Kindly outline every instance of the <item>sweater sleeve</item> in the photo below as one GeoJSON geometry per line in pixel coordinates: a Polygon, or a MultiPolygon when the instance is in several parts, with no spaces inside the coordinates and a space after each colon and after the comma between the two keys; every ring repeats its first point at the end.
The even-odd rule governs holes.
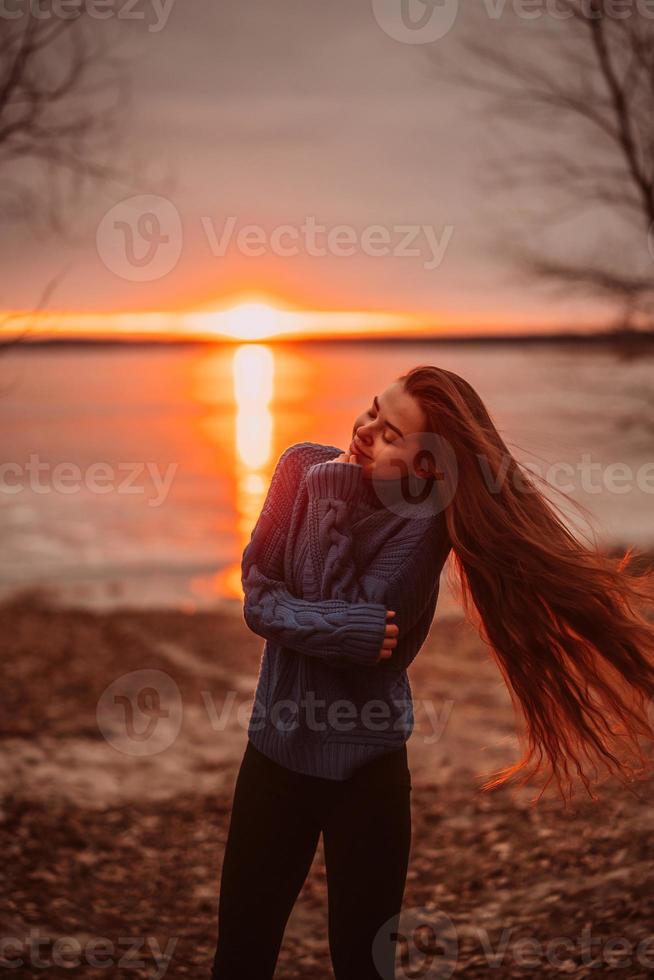
{"type": "Polygon", "coordinates": [[[378,660],[385,633],[386,607],[379,601],[366,602],[331,599],[312,601],[296,597],[289,590],[284,579],[283,560],[287,521],[291,512],[300,474],[297,459],[302,443],[286,450],[278,461],[263,508],[242,557],[241,578],[244,594],[244,619],[251,630],[268,640],[334,664],[353,663],[360,665],[374,665],[378,660]]]}
{"type": "Polygon", "coordinates": [[[354,561],[354,545],[349,512],[360,494],[362,466],[346,462],[321,462],[311,466],[307,473],[307,485],[309,496],[308,529],[316,579],[320,584],[322,599],[343,598],[356,602],[378,602],[397,613],[391,621],[398,626],[398,644],[384,664],[404,669],[410,664],[425,637],[416,635],[420,623],[427,631],[430,623],[425,624],[424,612],[428,607],[433,617],[439,589],[439,576],[451,548],[442,513],[431,519],[408,519],[395,535],[386,542],[366,569],[359,572],[354,561]]]}
{"type": "Polygon", "coordinates": [[[386,663],[390,668],[406,669],[414,659],[427,636],[436,607],[440,584],[440,575],[451,548],[444,517],[441,513],[425,527],[424,521],[412,521],[411,524],[424,525],[416,536],[417,527],[410,529],[413,533],[410,539],[403,537],[402,541],[380,551],[361,579],[361,594],[366,601],[381,602],[396,613],[392,620],[398,627],[398,643],[386,663]]]}
{"type": "Polygon", "coordinates": [[[358,585],[353,554],[354,542],[350,519],[352,510],[361,493],[362,467],[358,464],[340,461],[332,462],[324,461],[312,465],[307,472],[306,481],[308,496],[307,526],[310,550],[315,579],[318,584],[320,598],[344,598],[350,601],[358,601],[362,598],[358,585]]]}

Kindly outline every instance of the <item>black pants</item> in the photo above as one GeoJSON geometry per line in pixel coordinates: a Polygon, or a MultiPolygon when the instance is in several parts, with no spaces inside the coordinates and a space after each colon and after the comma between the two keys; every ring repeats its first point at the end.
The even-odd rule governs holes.
{"type": "Polygon", "coordinates": [[[360,767],[348,780],[336,781],[294,772],[267,758],[248,740],[237,778],[222,869],[218,913],[218,940],[213,969],[213,980],[272,980],[287,921],[310,868],[322,832],[328,892],[328,939],[335,980],[390,980],[394,979],[395,938],[405,885],[411,840],[410,780],[406,744],[360,767]]]}

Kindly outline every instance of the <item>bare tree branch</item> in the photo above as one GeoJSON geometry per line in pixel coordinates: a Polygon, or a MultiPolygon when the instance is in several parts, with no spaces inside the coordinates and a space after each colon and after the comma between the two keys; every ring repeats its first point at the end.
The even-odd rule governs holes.
{"type": "MultiPolygon", "coordinates": [[[[132,175],[117,163],[116,147],[123,122],[128,92],[120,57],[116,55],[106,23],[94,21],[87,14],[84,0],[72,15],[62,16],[61,9],[51,0],[41,0],[38,10],[28,3],[17,18],[0,17],[0,172],[2,176],[0,207],[7,222],[33,226],[37,219],[61,234],[69,228],[72,199],[78,202],[84,188],[109,179],[130,185],[132,175]]],[[[0,320],[0,353],[22,342],[30,332],[30,325],[10,336],[12,325],[29,315],[7,313],[0,320]]],[[[42,311],[65,272],[61,273],[48,282],[31,314],[42,311]]]]}
{"type": "MultiPolygon", "coordinates": [[[[4,336],[0,337],[0,354],[6,353],[10,349],[23,342],[30,332],[32,325],[28,322],[18,334],[10,335],[12,323],[25,319],[25,314],[9,312],[0,317],[0,330],[4,336]]],[[[65,274],[65,270],[48,282],[42,292],[37,305],[30,311],[30,315],[40,312],[45,306],[61,280],[65,274]]]]}
{"type": "MultiPolygon", "coordinates": [[[[120,132],[128,94],[126,83],[104,21],[99,23],[88,17],[82,2],[74,17],[57,16],[57,4],[42,2],[37,17],[29,5],[17,20],[0,19],[0,165],[4,182],[22,183],[27,190],[21,194],[21,213],[28,207],[31,219],[45,214],[50,225],[60,232],[63,228],[62,215],[50,193],[52,174],[68,174],[70,195],[78,195],[85,181],[129,180],[128,173],[117,164],[116,139],[120,132]],[[37,191],[39,171],[43,177],[41,190],[37,191]]],[[[15,209],[10,204],[7,209],[10,216],[15,209]]]]}
{"type": "Polygon", "coordinates": [[[495,165],[484,176],[495,193],[530,191],[537,233],[563,219],[582,216],[591,209],[593,217],[604,216],[615,231],[604,231],[605,260],[590,259],[597,242],[597,230],[589,223],[584,255],[573,257],[532,250],[533,232],[521,243],[497,244],[521,272],[551,285],[599,296],[635,316],[654,311],[654,254],[649,253],[654,225],[654,25],[633,6],[625,18],[612,16],[605,0],[559,0],[558,7],[569,14],[568,20],[549,20],[538,35],[539,57],[534,59],[523,24],[516,33],[513,24],[503,24],[493,40],[464,39],[467,67],[446,65],[447,78],[485,95],[485,102],[499,123],[536,134],[516,150],[506,147],[495,165]]]}

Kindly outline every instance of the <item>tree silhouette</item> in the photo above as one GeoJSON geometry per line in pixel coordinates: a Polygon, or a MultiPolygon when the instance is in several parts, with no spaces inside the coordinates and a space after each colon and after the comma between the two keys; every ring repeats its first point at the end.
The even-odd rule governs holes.
{"type": "MultiPolygon", "coordinates": [[[[0,17],[0,205],[6,224],[23,225],[41,221],[61,234],[66,228],[72,205],[86,189],[108,179],[126,179],[116,157],[116,141],[126,103],[127,87],[119,69],[120,62],[105,21],[90,20],[82,5],[66,17],[60,15],[56,4],[41,3],[37,11],[28,3],[16,18],[0,17]]],[[[30,328],[0,343],[0,350],[19,342],[30,328]]],[[[53,279],[43,290],[37,309],[46,301],[58,279],[53,279]]],[[[6,314],[1,323],[4,333],[11,327],[14,317],[6,314]]]]}
{"type": "Polygon", "coordinates": [[[524,20],[515,33],[513,25],[503,24],[496,40],[463,39],[467,56],[464,62],[483,67],[481,71],[447,65],[447,76],[489,96],[498,119],[518,128],[523,137],[521,152],[505,152],[487,171],[490,191],[515,193],[517,187],[529,191],[533,208],[526,234],[503,231],[495,246],[522,272],[565,291],[581,292],[606,299],[618,311],[618,327],[653,326],[654,316],[654,22],[631,5],[626,16],[615,16],[616,5],[605,0],[557,0],[558,17],[543,19],[537,58],[529,45],[524,20]],[[590,209],[593,220],[608,219],[613,230],[588,229],[579,255],[565,255],[565,248],[546,249],[538,231],[590,209]]]}

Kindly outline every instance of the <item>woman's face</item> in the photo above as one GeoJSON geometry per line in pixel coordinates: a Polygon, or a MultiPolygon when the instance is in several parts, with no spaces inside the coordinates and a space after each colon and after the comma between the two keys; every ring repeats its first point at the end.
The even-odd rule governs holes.
{"type": "Polygon", "coordinates": [[[352,443],[347,450],[356,454],[357,462],[363,467],[363,476],[384,479],[398,479],[409,472],[422,476],[422,471],[415,466],[422,444],[420,435],[426,431],[427,423],[423,410],[415,399],[406,393],[401,382],[394,382],[388,388],[371,397],[371,402],[364,412],[355,419],[352,431],[352,443]]]}

